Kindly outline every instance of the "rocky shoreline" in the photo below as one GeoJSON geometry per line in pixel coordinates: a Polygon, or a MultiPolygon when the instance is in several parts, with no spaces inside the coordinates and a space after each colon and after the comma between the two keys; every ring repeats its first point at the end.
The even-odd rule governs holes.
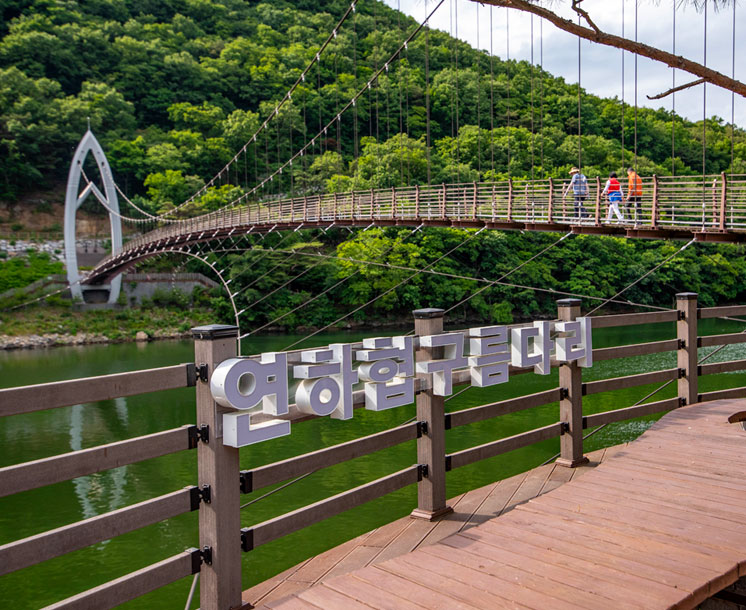
{"type": "Polygon", "coordinates": [[[191,332],[181,332],[175,331],[159,331],[152,335],[139,331],[136,336],[132,337],[112,339],[104,335],[87,333],[80,333],[73,335],[55,333],[12,336],[6,335],[0,335],[0,350],[35,349],[63,346],[75,346],[97,344],[117,343],[166,339],[176,339],[187,338],[191,336],[191,332]]]}

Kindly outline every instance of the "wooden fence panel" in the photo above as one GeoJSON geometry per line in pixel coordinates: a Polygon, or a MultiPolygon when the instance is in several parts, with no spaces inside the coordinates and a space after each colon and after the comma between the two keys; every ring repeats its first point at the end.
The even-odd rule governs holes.
{"type": "Polygon", "coordinates": [[[594,362],[607,360],[659,353],[667,351],[673,351],[678,349],[679,343],[677,339],[669,340],[605,348],[593,349],[593,358],[594,362]]]}
{"type": "Polygon", "coordinates": [[[241,472],[242,482],[242,489],[245,493],[323,468],[331,466],[399,444],[407,441],[416,439],[418,434],[418,422],[413,422],[392,429],[306,454],[241,472]]]}
{"type": "Polygon", "coordinates": [[[164,560],[51,605],[47,606],[44,610],[103,610],[115,607],[194,573],[194,567],[193,554],[195,550],[190,549],[164,560]]]}
{"type": "Polygon", "coordinates": [[[193,486],[184,489],[52,530],[35,535],[0,546],[0,575],[8,573],[120,535],[170,518],[192,510],[193,486]]]}
{"type": "Polygon", "coordinates": [[[188,363],[173,366],[64,381],[25,386],[0,390],[0,417],[110,399],[196,385],[194,364],[188,363]]]}
{"type": "Polygon", "coordinates": [[[733,361],[730,361],[706,364],[698,365],[698,375],[700,376],[719,373],[746,370],[746,360],[737,360],[733,361]]]}
{"type": "Polygon", "coordinates": [[[677,408],[681,405],[680,399],[678,397],[644,404],[590,415],[584,417],[584,428],[590,428],[609,423],[617,422],[671,410],[677,408]]]}
{"type": "Polygon", "coordinates": [[[706,308],[701,308],[699,311],[699,319],[714,318],[728,316],[739,316],[746,315],[746,305],[738,305],[734,306],[729,306],[706,308]]]}
{"type": "Polygon", "coordinates": [[[485,444],[460,451],[446,456],[447,469],[452,470],[479,461],[496,456],[545,440],[561,436],[564,426],[559,422],[543,427],[485,444]]]}
{"type": "Polygon", "coordinates": [[[679,368],[674,368],[661,371],[613,378],[583,383],[583,395],[590,395],[598,393],[624,389],[654,383],[660,383],[679,378],[679,368]]]}
{"type": "Polygon", "coordinates": [[[560,400],[560,388],[554,389],[489,404],[483,405],[446,414],[446,428],[452,428],[485,420],[507,414],[556,402],[560,400]]]}
{"type": "Polygon", "coordinates": [[[182,427],[135,438],[32,461],[16,465],[0,468],[0,497],[40,487],[136,462],[173,453],[190,448],[190,430],[192,426],[187,425],[182,427]]]}
{"type": "Polygon", "coordinates": [[[242,530],[242,548],[247,551],[313,524],[417,482],[419,470],[417,464],[405,469],[291,512],[242,530]]]}
{"type": "Polygon", "coordinates": [[[728,345],[746,342],[746,332],[740,332],[736,333],[717,335],[704,336],[698,337],[698,347],[706,347],[713,346],[728,345]]]}
{"type": "Polygon", "coordinates": [[[617,327],[651,323],[670,322],[675,322],[678,318],[678,314],[677,310],[672,310],[668,311],[648,312],[643,313],[625,314],[602,316],[592,317],[592,329],[612,327],[617,327]]]}

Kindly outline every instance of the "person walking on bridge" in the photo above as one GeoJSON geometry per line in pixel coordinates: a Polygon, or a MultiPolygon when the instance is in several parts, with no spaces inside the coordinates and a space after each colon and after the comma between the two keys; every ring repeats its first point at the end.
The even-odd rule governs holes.
{"type": "Polygon", "coordinates": [[[624,194],[620,182],[618,181],[616,172],[611,172],[602,192],[602,196],[605,195],[608,201],[608,212],[606,220],[607,223],[611,221],[612,213],[616,215],[618,221],[624,222],[625,220],[619,209],[619,203],[624,199],[624,194]]]}
{"type": "Polygon", "coordinates": [[[588,197],[588,186],[586,176],[576,167],[572,167],[569,173],[572,177],[570,182],[564,190],[562,194],[563,200],[568,191],[572,188],[574,197],[575,218],[582,221],[587,215],[583,206],[583,201],[588,197]]]}
{"type": "Polygon", "coordinates": [[[626,202],[626,208],[627,214],[631,216],[631,209],[633,202],[635,207],[634,212],[634,222],[636,226],[642,218],[641,202],[642,200],[642,180],[632,166],[627,168],[628,182],[628,192],[626,202]]]}

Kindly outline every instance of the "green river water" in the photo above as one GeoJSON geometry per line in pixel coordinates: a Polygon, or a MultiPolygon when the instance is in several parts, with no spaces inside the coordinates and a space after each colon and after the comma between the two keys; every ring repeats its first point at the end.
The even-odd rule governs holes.
{"type": "MultiPolygon", "coordinates": [[[[194,388],[188,388],[0,418],[0,467],[159,431],[194,422],[194,388]]],[[[196,479],[196,451],[185,451],[0,499],[0,545],[198,483],[196,479]]],[[[0,577],[0,608],[38,608],[143,567],[198,544],[197,513],[190,513],[0,577]]],[[[193,343],[185,341],[58,348],[45,350],[0,352],[0,388],[164,366],[193,361],[193,343]]],[[[243,555],[243,588],[247,588],[307,558],[409,513],[417,502],[415,485],[396,492],[243,555]]],[[[251,525],[404,468],[417,460],[414,441],[315,473],[242,511],[242,526],[251,525]]],[[[358,410],[349,422],[322,418],[293,425],[291,436],[241,449],[241,468],[248,468],[329,446],[399,425],[414,415],[413,405],[381,412],[358,410]]],[[[448,497],[535,467],[558,451],[559,439],[554,439],[448,473],[448,497]]],[[[555,404],[447,431],[447,451],[452,452],[558,421],[558,408],[555,404]]],[[[494,388],[468,390],[446,404],[451,411],[556,387],[557,371],[547,376],[524,374],[494,388]]],[[[676,367],[674,352],[598,363],[583,372],[586,381],[676,367]]],[[[594,331],[594,348],[674,338],[674,323],[594,331]]],[[[191,580],[187,578],[122,606],[130,609],[184,608],[191,580]]],[[[648,427],[654,416],[612,425],[585,441],[586,452],[633,439],[648,427]]],[[[655,385],[584,397],[585,414],[629,406],[654,389],[655,385]]],[[[746,374],[740,372],[700,378],[700,392],[746,385],[746,374]]],[[[245,353],[282,349],[299,337],[283,335],[253,338],[245,353]]],[[[741,331],[744,324],[706,319],[700,323],[700,335],[741,331]]],[[[313,346],[358,340],[362,334],[337,333],[315,336],[313,346]]],[[[746,358],[746,345],[724,347],[710,362],[746,358]]],[[[651,401],[675,396],[676,384],[671,384],[651,401]]],[[[266,489],[241,498],[243,502],[266,493],[266,489]]],[[[714,348],[700,349],[700,358],[714,348]]]]}

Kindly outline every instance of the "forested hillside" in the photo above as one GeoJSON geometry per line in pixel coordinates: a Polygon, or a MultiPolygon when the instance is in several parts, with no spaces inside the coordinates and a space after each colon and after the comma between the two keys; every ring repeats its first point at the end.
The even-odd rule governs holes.
{"type": "MultiPolygon", "coordinates": [[[[290,88],[349,5],[348,0],[246,2],[238,0],[5,0],[0,3],[0,200],[23,200],[24,191],[64,184],[72,151],[89,123],[109,156],[117,182],[133,200],[152,211],[166,211],[194,194],[242,148],[290,88]]],[[[634,160],[635,114],[623,104],[581,92],[582,136],[578,136],[578,89],[526,62],[503,62],[439,32],[419,36],[336,128],[317,139],[312,152],[263,192],[268,196],[441,182],[553,176],[564,179],[580,153],[585,173],[590,177],[621,169],[634,160]],[[427,150],[428,104],[431,147],[427,150]]],[[[271,124],[239,157],[239,163],[186,209],[191,214],[220,207],[259,182],[333,117],[418,24],[377,1],[362,0],[322,57],[271,124]]],[[[678,245],[573,237],[551,254],[510,277],[517,283],[608,296],[674,251],[678,245]]],[[[333,260],[318,266],[247,313],[255,323],[271,320],[347,274],[358,273],[338,290],[284,320],[284,325],[320,324],[397,284],[408,272],[333,260]]],[[[740,247],[708,247],[704,258],[702,248],[685,255],[625,296],[661,305],[677,290],[703,290],[706,303],[745,298],[740,247]]],[[[639,174],[702,173],[702,126],[661,110],[639,109],[635,123],[639,174]],[[675,126],[675,159],[671,159],[671,124],[675,126]]],[[[298,234],[301,245],[361,260],[376,258],[420,268],[464,238],[464,231],[432,230],[404,239],[408,231],[393,229],[351,236],[298,234]]],[[[544,247],[554,237],[484,233],[438,265],[466,275],[492,278],[544,247]]],[[[421,275],[356,316],[399,315],[415,305],[451,306],[477,287],[474,282],[421,275]]],[[[551,311],[553,298],[527,289],[490,288],[460,310],[466,315],[500,319],[551,311]]],[[[746,172],[746,135],[715,117],[706,122],[707,172],[746,172]]],[[[241,294],[241,307],[318,261],[300,257],[241,294]]],[[[232,256],[231,274],[240,282],[253,277],[255,253],[232,256]]]]}

